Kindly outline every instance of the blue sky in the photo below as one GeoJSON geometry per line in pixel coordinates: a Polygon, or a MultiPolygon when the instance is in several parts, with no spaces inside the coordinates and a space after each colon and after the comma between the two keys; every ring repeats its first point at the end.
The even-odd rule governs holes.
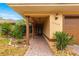
{"type": "Polygon", "coordinates": [[[23,17],[16,12],[10,7],[6,4],[4,3],[0,3],[0,17],[3,17],[5,19],[11,19],[16,20],[23,19],[23,17]]]}

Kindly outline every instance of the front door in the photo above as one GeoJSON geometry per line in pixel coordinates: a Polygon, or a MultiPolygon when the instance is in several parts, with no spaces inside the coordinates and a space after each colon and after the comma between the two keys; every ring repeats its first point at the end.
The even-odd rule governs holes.
{"type": "Polygon", "coordinates": [[[43,25],[41,24],[36,24],[36,35],[41,36],[43,31],[43,25]]]}

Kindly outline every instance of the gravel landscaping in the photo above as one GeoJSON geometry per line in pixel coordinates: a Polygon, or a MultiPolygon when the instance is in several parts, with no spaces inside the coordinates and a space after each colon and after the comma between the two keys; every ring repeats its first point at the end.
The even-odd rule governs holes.
{"type": "Polygon", "coordinates": [[[9,40],[7,39],[0,39],[0,56],[23,56],[27,50],[28,48],[29,47],[23,44],[14,44],[16,45],[13,44],[9,45],[9,40]]]}
{"type": "Polygon", "coordinates": [[[50,42],[48,43],[51,49],[52,53],[56,56],[79,56],[79,52],[78,54],[79,50],[79,46],[77,45],[78,46],[72,45],[68,45],[68,46],[65,50],[61,51],[62,50],[57,50],[56,47],[55,42],[50,42]]]}

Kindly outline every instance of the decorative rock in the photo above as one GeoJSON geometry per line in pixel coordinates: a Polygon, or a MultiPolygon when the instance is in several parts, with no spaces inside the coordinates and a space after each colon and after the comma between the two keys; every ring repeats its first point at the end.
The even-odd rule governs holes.
{"type": "Polygon", "coordinates": [[[16,45],[10,45],[14,47],[16,45]]]}
{"type": "Polygon", "coordinates": [[[11,38],[8,44],[11,45],[12,41],[12,40],[11,38]]]}
{"type": "Polygon", "coordinates": [[[15,45],[15,47],[20,47],[17,45],[15,45]]]}
{"type": "Polygon", "coordinates": [[[26,47],[26,45],[23,46],[26,47]]]}
{"type": "Polygon", "coordinates": [[[9,42],[8,45],[11,45],[11,42],[9,42]]]}

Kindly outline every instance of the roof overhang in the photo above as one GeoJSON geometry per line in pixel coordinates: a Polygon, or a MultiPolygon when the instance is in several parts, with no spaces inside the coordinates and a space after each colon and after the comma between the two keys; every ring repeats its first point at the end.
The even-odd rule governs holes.
{"type": "Polygon", "coordinates": [[[34,3],[36,4],[32,3],[15,3],[11,4],[8,4],[9,6],[13,8],[16,12],[18,12],[23,15],[48,15],[54,13],[63,13],[65,15],[69,14],[67,15],[77,14],[78,16],[79,12],[79,4],[62,4],[64,3],[60,4],[61,3],[57,4],[51,4],[53,3],[48,4],[44,3],[46,4],[42,3],[34,3]]]}

